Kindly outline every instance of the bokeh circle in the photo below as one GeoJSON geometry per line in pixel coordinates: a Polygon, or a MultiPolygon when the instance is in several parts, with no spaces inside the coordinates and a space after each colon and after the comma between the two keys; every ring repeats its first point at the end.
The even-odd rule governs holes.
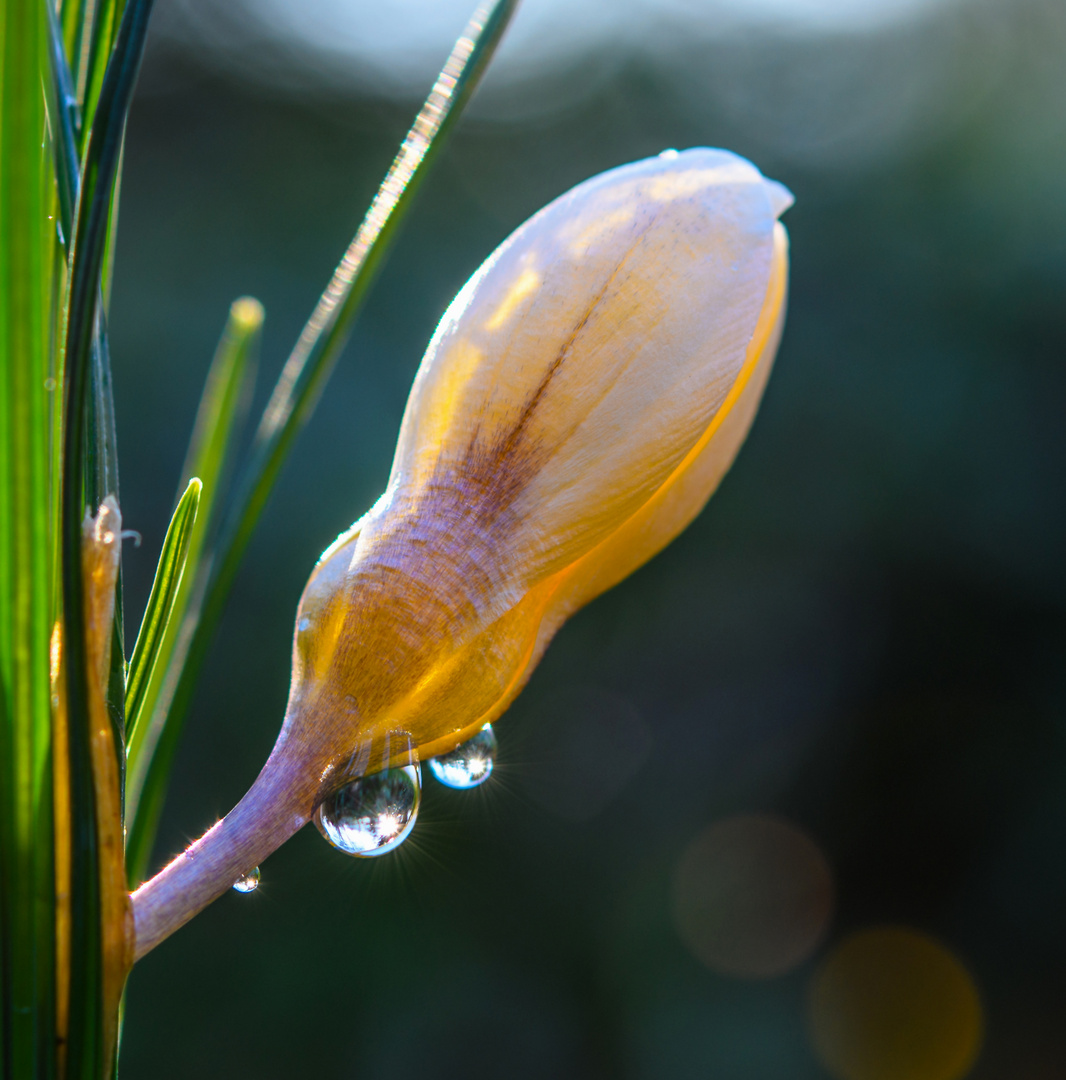
{"type": "Polygon", "coordinates": [[[711,969],[727,975],[756,979],[782,975],[811,955],[828,927],[833,905],[832,873],[820,848],[802,831],[786,821],[766,815],[741,815],[710,825],[687,847],[678,864],[673,881],[673,915],[678,933],[691,952],[711,969]]]}
{"type": "Polygon", "coordinates": [[[969,1072],[979,1052],[983,1022],[981,1005],[973,980],[958,959],[935,939],[906,927],[884,926],[856,932],[836,947],[822,964],[812,980],[809,1005],[812,1036],[817,1053],[831,1073],[842,1080],[959,1080],[969,1072]]]}

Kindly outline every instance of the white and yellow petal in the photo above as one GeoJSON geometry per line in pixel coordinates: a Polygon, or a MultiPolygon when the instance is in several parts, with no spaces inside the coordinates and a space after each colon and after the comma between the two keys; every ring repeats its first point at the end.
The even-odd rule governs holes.
{"type": "Polygon", "coordinates": [[[526,222],[485,262],[445,313],[414,381],[386,495],[327,552],[310,580],[299,611],[287,735],[329,749],[328,770],[358,759],[360,770],[383,766],[390,733],[405,732],[424,755],[448,748],[499,712],[521,687],[556,627],[568,614],[645,562],[694,517],[734,458],[754,415],[779,339],[787,289],[787,237],[777,218],[791,197],[749,163],[726,151],[696,149],[623,166],[577,186],[526,222]]]}

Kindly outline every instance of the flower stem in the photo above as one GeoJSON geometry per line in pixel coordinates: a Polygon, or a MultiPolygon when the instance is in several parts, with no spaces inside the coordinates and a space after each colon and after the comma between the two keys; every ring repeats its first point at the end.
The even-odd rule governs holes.
{"type": "Polygon", "coordinates": [[[308,821],[310,802],[306,793],[293,785],[291,771],[275,749],[249,791],[225,817],[132,894],[136,937],[135,959],[138,960],[231,887],[235,881],[265,859],[308,821]]]}

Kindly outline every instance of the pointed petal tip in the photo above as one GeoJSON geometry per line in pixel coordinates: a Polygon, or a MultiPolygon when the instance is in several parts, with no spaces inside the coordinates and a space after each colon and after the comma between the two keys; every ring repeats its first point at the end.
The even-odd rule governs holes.
{"type": "Polygon", "coordinates": [[[764,181],[775,218],[780,218],[795,202],[795,198],[791,191],[781,183],[765,177],[764,181]]]}

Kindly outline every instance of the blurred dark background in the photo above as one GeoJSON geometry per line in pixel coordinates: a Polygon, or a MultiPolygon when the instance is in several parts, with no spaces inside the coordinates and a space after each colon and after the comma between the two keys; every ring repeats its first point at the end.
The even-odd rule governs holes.
{"type": "MultiPolygon", "coordinates": [[[[812,981],[851,933],[888,924],[927,935],[961,964],[984,1017],[974,1079],[1053,1080],[1066,1076],[1066,564],[1066,10],[1059,0],[980,0],[907,10],[876,25],[729,24],[672,0],[657,33],[585,33],[554,66],[505,50],[479,101],[433,172],[374,291],[330,387],[285,470],[242,572],[190,719],[158,845],[160,864],[234,805],[264,761],[283,715],[295,603],[318,553],[382,492],[408,387],[427,340],[450,298],[493,247],[542,204],[592,173],[672,147],[727,146],[793,189],[791,307],[777,366],[748,445],[702,517],[662,555],[564,627],[520,700],[499,722],[500,765],[485,789],[453,793],[426,779],[421,820],[401,852],[378,860],[349,860],[307,828],[266,863],[258,893],[224,897],[138,965],[131,979],[123,1049],[125,1077],[594,1078],[812,1078],[832,1076],[818,1056],[812,981]],[[766,815],[821,854],[836,897],[809,943],[772,978],[732,972],[689,946],[683,865],[719,822],[764,822],[766,815]]],[[[390,82],[354,57],[349,65],[263,36],[164,0],[129,127],[112,319],[125,522],[145,537],[126,557],[128,623],[140,617],[201,387],[230,300],[251,293],[267,307],[258,402],[262,400],[359,220],[432,78],[429,68],[390,82]]],[[[554,34],[568,41],[565,6],[554,34]]]]}

